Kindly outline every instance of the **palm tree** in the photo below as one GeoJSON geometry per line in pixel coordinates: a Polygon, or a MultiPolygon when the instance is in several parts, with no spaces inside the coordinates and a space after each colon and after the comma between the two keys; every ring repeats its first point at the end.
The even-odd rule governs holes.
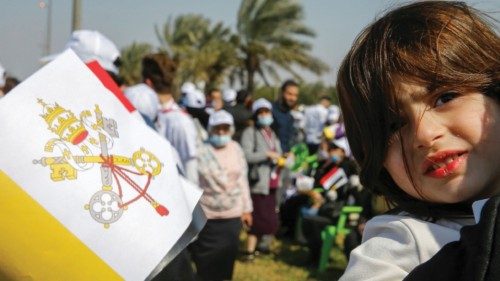
{"type": "Polygon", "coordinates": [[[133,42],[130,46],[126,47],[121,50],[121,59],[120,74],[124,80],[127,85],[132,85],[141,82],[142,78],[141,72],[142,68],[141,63],[144,56],[152,52],[152,46],[146,43],[139,43],[133,42]]]}
{"type": "Polygon", "coordinates": [[[169,54],[178,64],[177,84],[187,81],[204,84],[205,88],[216,87],[221,84],[227,75],[229,70],[237,62],[235,46],[230,42],[231,34],[229,28],[225,27],[219,22],[212,26],[209,20],[200,15],[187,14],[178,17],[173,21],[171,18],[164,24],[162,32],[156,27],[156,32],[161,44],[161,49],[169,54]]]}
{"type": "Polygon", "coordinates": [[[318,59],[308,54],[312,47],[308,42],[304,41],[304,37],[315,37],[314,32],[303,24],[303,11],[301,6],[294,1],[288,0],[243,0],[239,9],[237,22],[238,40],[238,49],[240,53],[240,65],[245,71],[246,77],[242,82],[251,93],[255,86],[254,80],[257,73],[268,85],[268,74],[275,80],[280,80],[276,69],[280,68],[293,75],[296,79],[301,80],[294,67],[299,66],[319,75],[328,70],[328,66],[318,59]]]}

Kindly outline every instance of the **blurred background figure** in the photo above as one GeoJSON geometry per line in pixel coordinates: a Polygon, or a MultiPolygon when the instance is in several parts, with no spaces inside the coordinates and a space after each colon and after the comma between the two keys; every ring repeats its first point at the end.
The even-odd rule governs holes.
{"type": "Polygon", "coordinates": [[[221,91],[217,88],[212,88],[214,89],[209,89],[206,95],[206,103],[207,111],[210,115],[211,114],[216,111],[221,110],[224,106],[224,102],[223,97],[221,91]]]}
{"type": "MultiPolygon", "coordinates": [[[[65,47],[65,50],[71,48],[84,63],[88,63],[92,61],[97,61],[102,68],[104,68],[113,79],[118,86],[122,87],[124,83],[122,78],[119,75],[119,66],[121,65],[120,52],[114,43],[100,32],[92,30],[76,30],[71,34],[70,38],[65,47]]],[[[54,54],[43,58],[42,57],[41,62],[46,63],[56,58],[60,54],[54,54]]]]}
{"type": "MultiPolygon", "coordinates": [[[[281,173],[282,163],[279,161],[281,157],[282,151],[278,137],[270,127],[273,122],[272,109],[272,103],[262,98],[255,101],[252,106],[252,110],[254,121],[254,125],[247,128],[243,131],[242,138],[242,147],[249,165],[249,169],[248,176],[251,187],[251,194],[253,205],[253,222],[252,226],[248,232],[248,236],[245,256],[245,260],[250,261],[254,258],[258,241],[265,236],[271,237],[277,232],[278,226],[278,217],[276,211],[276,193],[281,184],[281,173]]],[[[271,239],[266,238],[264,243],[259,250],[264,253],[269,253],[271,239]]]]}
{"type": "Polygon", "coordinates": [[[157,95],[161,109],[158,114],[158,120],[157,124],[158,132],[170,142],[179,155],[186,175],[187,179],[197,184],[198,177],[196,155],[196,149],[197,131],[191,116],[187,113],[176,103],[173,92],[173,80],[175,76],[176,67],[176,63],[163,53],[157,53],[145,56],[142,61],[142,74],[144,83],[152,89],[157,95]]]}
{"type": "Polygon", "coordinates": [[[316,153],[320,144],[324,126],[327,122],[329,112],[329,108],[331,104],[331,98],[327,96],[322,96],[319,101],[319,103],[314,105],[305,107],[304,113],[305,119],[305,141],[309,150],[310,154],[316,153]]]}
{"type": "Polygon", "coordinates": [[[224,108],[233,107],[236,105],[236,101],[237,93],[234,89],[230,88],[229,89],[225,89],[222,94],[224,103],[224,108]]]}
{"type": "Polygon", "coordinates": [[[282,84],[280,93],[278,99],[274,103],[272,109],[272,113],[274,121],[272,127],[280,140],[281,146],[284,152],[289,152],[294,143],[296,132],[294,125],[294,119],[290,111],[297,106],[299,94],[299,88],[297,83],[292,80],[287,80],[282,84]]]}
{"type": "Polygon", "coordinates": [[[7,76],[5,80],[5,84],[3,88],[3,94],[6,95],[21,82],[17,78],[9,76],[7,76]]]}
{"type": "Polygon", "coordinates": [[[0,63],[0,98],[6,95],[15,87],[21,82],[16,78],[8,75],[6,70],[0,63]]]}
{"type": "Polygon", "coordinates": [[[369,193],[363,188],[359,182],[358,170],[356,165],[348,153],[347,141],[345,137],[322,143],[319,149],[327,156],[319,162],[319,166],[314,175],[314,187],[320,187],[306,192],[310,199],[310,205],[301,209],[302,220],[302,229],[310,251],[310,262],[315,265],[319,261],[322,242],[321,231],[328,225],[335,225],[339,218],[343,206],[352,205],[362,206],[365,217],[367,218],[371,217],[371,198],[369,193]]]}
{"type": "Polygon", "coordinates": [[[181,96],[182,104],[188,113],[196,120],[197,120],[204,129],[207,129],[208,125],[209,115],[206,110],[206,98],[202,91],[196,88],[194,84],[190,82],[187,82],[182,85],[181,90],[181,96]]]}
{"type": "Polygon", "coordinates": [[[0,64],[0,98],[4,96],[4,88],[6,80],[6,71],[4,67],[0,64]]]}
{"type": "Polygon", "coordinates": [[[341,113],[340,109],[337,105],[333,104],[328,107],[327,124],[328,125],[332,125],[339,122],[340,120],[341,113]]]}
{"type": "Polygon", "coordinates": [[[156,122],[160,105],[156,94],[150,87],[143,83],[128,87],[124,91],[125,95],[135,108],[139,111],[147,125],[153,129],[155,129],[154,123],[156,122]]]}
{"type": "MultiPolygon", "coordinates": [[[[158,132],[169,141],[172,146],[177,152],[180,158],[186,178],[197,185],[198,184],[197,155],[196,145],[197,137],[197,132],[192,119],[175,101],[173,87],[173,82],[177,67],[176,63],[163,53],[147,54],[142,60],[142,76],[144,83],[152,89],[156,94],[160,103],[160,110],[158,114],[157,123],[158,132]]],[[[194,274],[191,264],[191,260],[187,249],[183,249],[153,280],[195,280],[194,274]]]]}
{"type": "Polygon", "coordinates": [[[210,117],[208,124],[209,139],[200,149],[198,154],[199,170],[199,180],[200,186],[204,191],[201,201],[201,205],[208,219],[204,228],[200,233],[197,240],[189,247],[197,269],[197,274],[201,280],[231,280],[235,261],[238,253],[239,235],[242,228],[242,222],[248,229],[252,224],[252,205],[247,176],[247,165],[244,154],[239,144],[231,139],[234,129],[234,124],[232,116],[224,110],[214,112],[210,117]]]}
{"type": "Polygon", "coordinates": [[[245,128],[252,124],[252,113],[249,108],[251,101],[251,96],[247,90],[242,89],[236,92],[235,101],[233,106],[230,104],[226,104],[225,109],[228,112],[233,116],[235,125],[235,131],[233,137],[237,142],[241,142],[241,134],[245,128]]]}

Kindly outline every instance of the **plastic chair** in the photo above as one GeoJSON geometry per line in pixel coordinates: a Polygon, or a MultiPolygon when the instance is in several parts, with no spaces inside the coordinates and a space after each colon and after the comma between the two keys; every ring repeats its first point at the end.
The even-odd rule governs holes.
{"type": "Polygon", "coordinates": [[[339,246],[343,244],[343,239],[346,235],[350,233],[350,229],[346,227],[346,223],[350,214],[359,214],[362,212],[363,208],[359,206],[344,206],[342,209],[336,226],[332,225],[326,226],[324,230],[321,232],[322,244],[321,253],[318,268],[318,272],[324,272],[328,264],[330,253],[335,241],[335,245],[339,246]]]}

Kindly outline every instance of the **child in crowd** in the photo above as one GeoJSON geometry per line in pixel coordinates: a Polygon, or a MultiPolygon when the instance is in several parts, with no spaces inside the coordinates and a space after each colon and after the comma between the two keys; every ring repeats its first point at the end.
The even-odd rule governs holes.
{"type": "Polygon", "coordinates": [[[368,192],[363,190],[359,183],[356,167],[350,158],[346,155],[347,143],[342,138],[331,142],[323,143],[319,148],[324,151],[328,157],[319,162],[319,166],[314,175],[314,189],[307,192],[311,202],[310,207],[302,207],[301,211],[302,215],[302,230],[307,242],[309,249],[311,263],[315,264],[319,261],[322,242],[321,232],[326,226],[336,224],[338,220],[343,206],[351,205],[361,205],[367,212],[371,212],[370,199],[368,192]]]}
{"type": "Polygon", "coordinates": [[[365,29],[358,37],[340,67],[337,86],[347,134],[352,152],[361,167],[360,177],[362,185],[378,194],[384,195],[395,207],[391,213],[373,218],[365,226],[362,244],[351,252],[350,261],[342,280],[402,280],[418,266],[429,260],[446,244],[459,239],[461,227],[474,224],[471,205],[473,201],[496,196],[500,187],[500,65],[500,40],[482,13],[460,2],[438,1],[425,1],[411,4],[391,11],[365,29]]]}

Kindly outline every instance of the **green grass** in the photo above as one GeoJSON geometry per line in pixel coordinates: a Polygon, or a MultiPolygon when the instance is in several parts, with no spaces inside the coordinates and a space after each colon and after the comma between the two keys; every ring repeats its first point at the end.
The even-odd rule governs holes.
{"type": "MultiPolygon", "coordinates": [[[[308,249],[304,246],[298,245],[287,240],[275,240],[272,245],[272,250],[275,254],[265,256],[261,255],[257,257],[253,262],[245,263],[238,260],[235,266],[235,271],[233,277],[233,281],[259,281],[263,280],[270,281],[301,281],[306,280],[310,281],[333,280],[338,280],[342,273],[346,265],[346,259],[339,249],[332,250],[332,259],[327,270],[322,273],[317,273],[317,267],[312,267],[307,265],[308,249]]],[[[241,238],[242,244],[246,236],[242,234],[241,238]]]]}

